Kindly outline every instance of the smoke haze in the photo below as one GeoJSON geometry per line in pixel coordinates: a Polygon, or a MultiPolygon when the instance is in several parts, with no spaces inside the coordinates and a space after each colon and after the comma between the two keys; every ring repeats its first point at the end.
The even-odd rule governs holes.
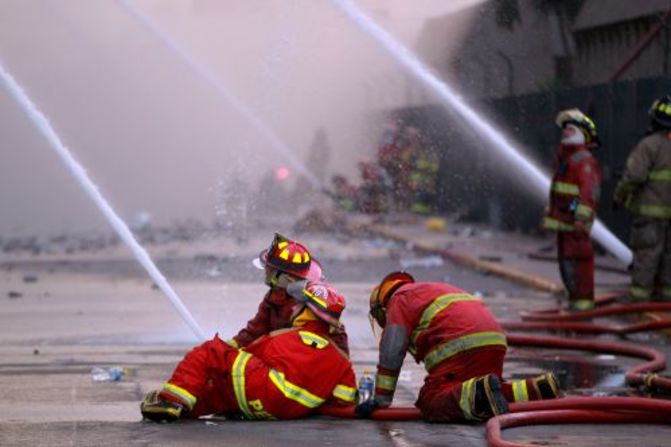
{"type": "MultiPolygon", "coordinates": [[[[288,164],[243,117],[158,38],[129,15],[116,1],[54,0],[5,0],[0,18],[0,61],[22,86],[118,212],[128,219],[145,210],[156,223],[168,223],[192,217],[208,222],[214,218],[222,190],[239,181],[252,186],[276,167],[288,164]]],[[[380,111],[407,104],[405,77],[395,63],[329,2],[306,0],[138,0],[132,3],[181,46],[304,161],[310,158],[309,149],[319,129],[324,128],[332,153],[324,159],[324,176],[338,171],[354,178],[357,160],[372,154],[377,136],[380,111]]],[[[3,127],[0,148],[0,233],[52,233],[84,229],[107,229],[105,222],[7,93],[4,87],[0,89],[0,118],[3,127]]],[[[450,11],[427,2],[368,1],[360,5],[411,48],[426,18],[450,11]]],[[[452,2],[451,9],[479,2],[452,2]]]]}

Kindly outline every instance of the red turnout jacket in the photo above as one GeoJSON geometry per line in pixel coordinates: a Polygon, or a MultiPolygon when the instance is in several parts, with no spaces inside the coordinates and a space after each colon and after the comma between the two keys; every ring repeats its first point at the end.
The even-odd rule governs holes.
{"type": "MultiPolygon", "coordinates": [[[[241,330],[231,339],[233,347],[245,347],[260,337],[273,331],[290,327],[291,325],[292,308],[295,303],[294,299],[283,288],[271,288],[265,295],[258,308],[256,315],[248,321],[246,327],[241,330]]],[[[349,356],[348,340],[344,325],[339,328],[331,328],[329,336],[338,347],[349,356]]]]}
{"type": "Polygon", "coordinates": [[[601,172],[598,162],[591,152],[583,145],[561,145],[556,159],[550,194],[549,212],[545,217],[543,223],[544,228],[551,231],[566,232],[575,232],[575,222],[579,220],[583,221],[588,232],[596,216],[597,206],[600,194],[601,172]]]}
{"type": "Polygon", "coordinates": [[[401,286],[392,296],[387,306],[385,327],[382,334],[376,383],[376,398],[383,406],[391,404],[398,377],[406,352],[409,351],[417,362],[423,362],[426,370],[430,373],[460,353],[483,347],[505,352],[507,344],[505,336],[501,327],[481,300],[460,289],[445,283],[416,282],[401,286]]]}

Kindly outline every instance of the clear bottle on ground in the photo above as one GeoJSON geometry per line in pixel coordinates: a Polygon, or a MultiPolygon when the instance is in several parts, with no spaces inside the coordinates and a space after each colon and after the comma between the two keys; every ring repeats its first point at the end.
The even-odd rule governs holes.
{"type": "Polygon", "coordinates": [[[358,400],[359,404],[366,402],[374,398],[375,380],[375,373],[368,370],[364,370],[359,380],[358,387],[358,400]]]}
{"type": "Polygon", "coordinates": [[[121,381],[126,374],[127,374],[127,370],[125,368],[117,366],[111,367],[104,367],[94,366],[91,371],[91,377],[93,382],[112,382],[121,381]]]}

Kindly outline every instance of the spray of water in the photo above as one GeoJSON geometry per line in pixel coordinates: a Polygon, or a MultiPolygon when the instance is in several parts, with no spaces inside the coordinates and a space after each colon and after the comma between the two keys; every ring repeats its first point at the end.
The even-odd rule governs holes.
{"type": "MultiPolygon", "coordinates": [[[[473,127],[480,134],[485,136],[502,155],[520,169],[521,173],[527,177],[536,191],[546,197],[549,191],[550,181],[543,172],[526,158],[506,139],[504,135],[491,124],[480,116],[469,106],[445,83],[439,79],[407,48],[395,40],[392,36],[366,15],[351,0],[331,0],[373,38],[414,76],[418,80],[431,89],[449,109],[454,111],[473,127]]],[[[596,221],[592,229],[591,236],[627,266],[632,262],[632,252],[599,221],[596,221]]]]}
{"type": "Polygon", "coordinates": [[[213,88],[217,93],[241,115],[245,118],[251,126],[270,146],[274,150],[282,154],[295,170],[305,177],[313,187],[319,190],[324,186],[316,176],[307,169],[305,165],[283,141],[280,137],[246,107],[209,71],[195,60],[184,47],[170,37],[151,19],[128,0],[117,0],[118,4],[144,28],[159,39],[168,49],[176,54],[194,73],[213,88]]]}
{"type": "Polygon", "coordinates": [[[165,278],[155,265],[146,251],[137,241],[128,227],[105,199],[85,171],[62,142],[43,113],[32,102],[23,89],[5,69],[0,61],[0,77],[17,103],[24,111],[35,126],[47,140],[51,148],[55,151],[65,164],[70,172],[97,206],[119,236],[131,250],[134,255],[160,289],[169,300],[198,339],[202,340],[206,338],[204,333],[165,278]]]}

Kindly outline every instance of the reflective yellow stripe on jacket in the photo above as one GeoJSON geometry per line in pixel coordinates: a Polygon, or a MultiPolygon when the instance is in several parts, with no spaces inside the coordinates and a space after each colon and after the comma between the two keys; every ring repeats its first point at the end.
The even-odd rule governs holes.
{"type": "Polygon", "coordinates": [[[543,220],[543,226],[546,230],[555,231],[570,232],[575,230],[574,225],[566,223],[554,218],[549,217],[545,216],[543,220]]]}
{"type": "Polygon", "coordinates": [[[594,214],[594,210],[590,207],[581,203],[577,205],[575,212],[576,217],[580,218],[584,220],[588,220],[592,219],[594,214]]]}
{"type": "Polygon", "coordinates": [[[184,403],[188,410],[192,410],[198,399],[185,389],[173,384],[168,382],[164,384],[162,391],[167,393],[177,398],[184,403]]]}
{"type": "Polygon", "coordinates": [[[333,396],[346,402],[355,402],[357,390],[355,388],[340,384],[334,388],[333,392],[333,396]]]}
{"type": "Polygon", "coordinates": [[[435,366],[441,362],[457,354],[473,349],[486,346],[507,346],[506,338],[504,334],[499,332],[479,332],[477,333],[469,334],[449,341],[435,348],[428,353],[424,359],[425,368],[428,372],[435,366]]]}
{"type": "Polygon", "coordinates": [[[656,218],[667,219],[671,218],[671,206],[665,205],[639,204],[631,204],[627,206],[629,210],[643,216],[656,218]]]}
{"type": "Polygon", "coordinates": [[[418,326],[414,329],[410,339],[410,352],[414,353],[416,340],[430,325],[435,316],[449,307],[452,303],[462,301],[479,301],[479,299],[467,293],[451,293],[449,294],[441,295],[432,302],[423,312],[418,326]]]}
{"type": "Polygon", "coordinates": [[[299,331],[299,335],[304,344],[311,346],[318,349],[322,349],[329,345],[329,341],[326,339],[315,334],[311,332],[303,331],[299,331]]]}
{"type": "Polygon", "coordinates": [[[294,401],[308,408],[315,408],[321,405],[325,400],[294,384],[286,380],[284,373],[270,369],[269,376],[272,382],[285,397],[294,401]]]}
{"type": "Polygon", "coordinates": [[[562,182],[553,182],[551,186],[551,190],[556,193],[568,195],[575,196],[579,195],[579,189],[578,185],[570,183],[562,182]]]}
{"type": "Polygon", "coordinates": [[[658,181],[667,182],[671,181],[671,169],[657,169],[659,170],[654,170],[650,171],[649,175],[649,179],[654,181],[658,181]]]}

